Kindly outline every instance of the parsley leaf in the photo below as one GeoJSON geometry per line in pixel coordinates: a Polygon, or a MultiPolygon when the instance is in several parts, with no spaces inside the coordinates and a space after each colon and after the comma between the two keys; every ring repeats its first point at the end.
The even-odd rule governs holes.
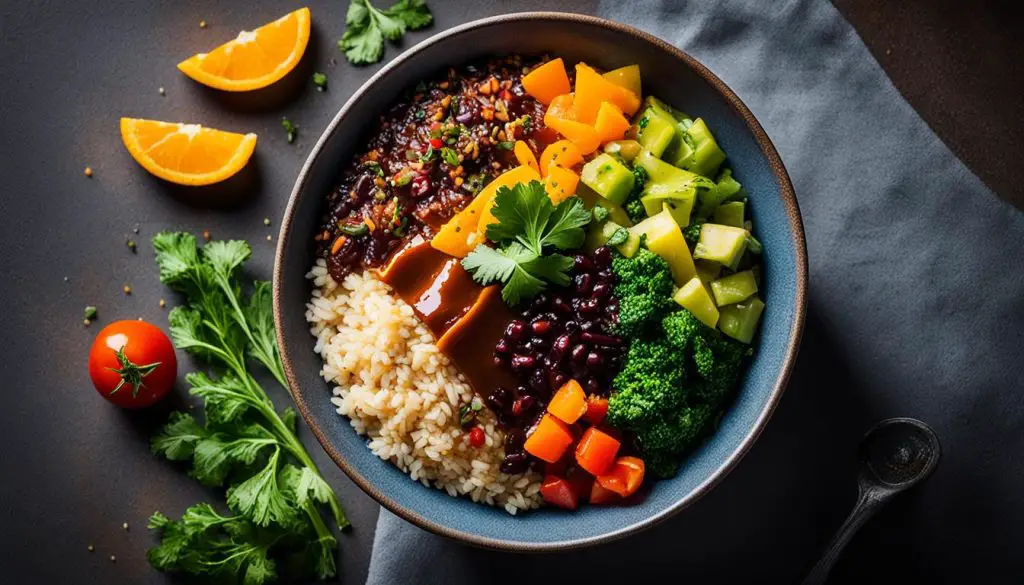
{"type": "Polygon", "coordinates": [[[459,166],[461,162],[459,159],[457,152],[453,149],[448,147],[443,147],[441,150],[441,157],[444,162],[450,166],[455,167],[459,166]]]}
{"type": "Polygon", "coordinates": [[[401,0],[385,11],[377,10],[368,0],[351,0],[346,16],[346,29],[338,45],[350,62],[356,65],[371,64],[381,60],[384,50],[384,40],[399,41],[408,29],[413,30],[429,25],[432,21],[432,15],[422,0],[401,0]]]}
{"type": "Polygon", "coordinates": [[[287,143],[292,144],[295,140],[298,133],[298,127],[292,122],[287,118],[282,118],[281,124],[286,133],[287,143]]]}
{"type": "Polygon", "coordinates": [[[571,197],[553,206],[541,182],[534,181],[500,189],[496,192],[492,213],[498,221],[487,226],[486,236],[499,247],[478,246],[461,261],[463,266],[481,286],[502,281],[502,298],[510,305],[518,304],[521,300],[531,298],[546,288],[548,283],[564,286],[570,282],[567,272],[573,267],[573,258],[550,252],[551,248],[566,250],[577,248],[584,242],[585,234],[583,228],[591,221],[591,214],[578,197],[571,197]]]}
{"type": "Polygon", "coordinates": [[[328,79],[327,75],[321,72],[314,72],[312,76],[312,80],[318,91],[324,92],[327,88],[328,79]]]}

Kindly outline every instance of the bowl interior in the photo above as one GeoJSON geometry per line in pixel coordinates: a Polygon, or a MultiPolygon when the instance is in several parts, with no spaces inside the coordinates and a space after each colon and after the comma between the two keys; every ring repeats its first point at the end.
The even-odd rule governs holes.
{"type": "Polygon", "coordinates": [[[406,52],[359,91],[330,125],[301,173],[283,224],[275,273],[275,308],[282,351],[300,410],[330,455],[364,489],[389,509],[425,528],[484,546],[520,549],[553,549],[584,545],[623,535],[660,519],[701,495],[739,459],[764,425],[785,384],[802,328],[805,269],[802,228],[789,182],[773,148],[747,110],[716,78],[699,74],[703,68],[661,42],[625,27],[610,26],[597,19],[569,15],[535,14],[500,17],[452,29],[406,52]],[[509,53],[558,55],[570,62],[582,60],[606,70],[636,62],[641,66],[645,94],[652,94],[685,111],[705,119],[729,157],[734,173],[750,193],[756,234],[765,247],[763,291],[767,307],[763,316],[758,350],[736,398],[715,434],[687,458],[676,478],[659,481],[641,503],[626,507],[586,507],[573,513],[546,509],[514,517],[501,510],[450,497],[438,490],[425,488],[385,461],[376,458],[329,401],[330,387],[319,377],[320,359],[312,350],[314,342],[304,318],[304,305],[312,289],[303,276],[314,262],[311,238],[322,209],[323,197],[334,184],[343,163],[361,146],[365,130],[381,109],[431,71],[484,56],[509,53]]]}

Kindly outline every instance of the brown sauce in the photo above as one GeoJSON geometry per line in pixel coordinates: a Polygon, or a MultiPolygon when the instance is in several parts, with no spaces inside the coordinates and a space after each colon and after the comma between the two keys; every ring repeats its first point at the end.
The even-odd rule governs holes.
{"type": "Polygon", "coordinates": [[[459,260],[436,250],[424,238],[416,237],[404,248],[397,252],[381,275],[381,279],[391,287],[395,293],[413,308],[418,318],[428,327],[438,340],[438,346],[448,356],[478,394],[485,396],[497,386],[510,384],[514,381],[507,369],[494,365],[493,348],[514,316],[501,299],[498,287],[479,287],[462,267],[459,260]]]}

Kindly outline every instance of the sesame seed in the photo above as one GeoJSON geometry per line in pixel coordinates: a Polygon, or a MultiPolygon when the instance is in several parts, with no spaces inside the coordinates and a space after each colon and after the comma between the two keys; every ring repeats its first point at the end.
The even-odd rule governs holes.
{"type": "Polygon", "coordinates": [[[203,29],[207,28],[207,23],[205,20],[201,20],[199,24],[199,26],[202,30],[203,29]]]}
{"type": "Polygon", "coordinates": [[[123,289],[124,294],[129,295],[133,292],[130,286],[126,284],[127,285],[124,285],[122,291],[123,289]]]}
{"type": "Polygon", "coordinates": [[[125,531],[126,529],[126,532],[129,528],[129,524],[126,522],[124,522],[122,526],[125,531]]]}
{"type": "Polygon", "coordinates": [[[264,218],[263,222],[265,226],[270,226],[271,224],[271,220],[268,218],[264,218]]]}
{"type": "Polygon", "coordinates": [[[267,235],[266,238],[267,242],[272,241],[272,237],[271,235],[267,235]]]}
{"type": "Polygon", "coordinates": [[[90,544],[89,546],[88,544],[87,550],[90,552],[95,552],[95,548],[94,545],[90,544]]]}
{"type": "Polygon", "coordinates": [[[83,324],[86,326],[88,326],[91,324],[91,320],[87,318],[83,320],[83,324]]]}
{"type": "Polygon", "coordinates": [[[115,555],[111,555],[110,558],[111,562],[116,562],[116,557],[115,555]]]}
{"type": "Polygon", "coordinates": [[[166,302],[165,300],[161,298],[159,301],[159,306],[160,308],[164,308],[166,306],[166,302]]]}
{"type": "Polygon", "coordinates": [[[166,95],[166,91],[164,87],[159,87],[158,92],[161,96],[165,96],[166,95]]]}
{"type": "Polygon", "coordinates": [[[209,242],[211,238],[211,234],[210,234],[209,230],[204,230],[202,235],[204,240],[204,241],[209,242]]]}
{"type": "Polygon", "coordinates": [[[84,170],[84,175],[87,177],[91,178],[93,175],[93,171],[91,167],[87,166],[84,170]]]}

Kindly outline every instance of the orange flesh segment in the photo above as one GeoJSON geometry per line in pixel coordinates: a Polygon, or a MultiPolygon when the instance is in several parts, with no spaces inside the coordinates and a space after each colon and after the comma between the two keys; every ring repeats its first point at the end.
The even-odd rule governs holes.
{"type": "Polygon", "coordinates": [[[573,441],[572,433],[566,424],[549,414],[544,414],[533,433],[528,437],[524,444],[524,449],[532,455],[548,463],[553,463],[559,460],[573,441]]]}
{"type": "Polygon", "coordinates": [[[566,140],[560,140],[547,146],[541,156],[540,162],[542,175],[546,176],[551,166],[554,165],[570,169],[583,162],[583,155],[580,150],[572,141],[566,140]]]}
{"type": "MultiPolygon", "coordinates": [[[[511,188],[520,183],[526,183],[536,180],[540,180],[540,176],[538,172],[527,166],[519,166],[503,173],[488,185],[481,194],[488,191],[488,203],[482,211],[478,228],[479,234],[484,235],[487,226],[497,221],[492,212],[494,199],[500,187],[507,187],[511,188]]],[[[483,241],[482,237],[479,241],[483,241]]]]}
{"type": "Polygon", "coordinates": [[[228,178],[243,168],[251,156],[256,144],[256,135],[232,133],[203,127],[196,124],[169,123],[160,121],[126,118],[120,120],[121,135],[126,148],[135,160],[148,171],[156,176],[175,183],[194,186],[208,185],[228,178]]]}
{"type": "Polygon", "coordinates": [[[301,8],[252,31],[243,31],[234,39],[206,53],[199,53],[178,64],[178,68],[189,77],[205,85],[227,91],[247,91],[263,88],[281,79],[297,65],[306,49],[310,34],[310,13],[308,8],[301,8]]]}
{"type": "Polygon", "coordinates": [[[521,166],[526,166],[539,173],[540,171],[536,157],[526,142],[521,140],[515,141],[514,150],[514,155],[521,166]]]}
{"type": "Polygon", "coordinates": [[[555,97],[570,92],[570,85],[562,58],[557,58],[534,69],[522,78],[522,84],[527,93],[545,105],[550,104],[555,97]]]}
{"type": "Polygon", "coordinates": [[[547,407],[547,411],[567,424],[574,424],[587,410],[586,395],[579,383],[574,380],[570,380],[560,388],[551,399],[547,407]]]}
{"type": "Polygon", "coordinates": [[[545,190],[552,202],[555,205],[575,194],[577,189],[580,178],[578,174],[571,170],[557,166],[551,166],[548,171],[548,175],[544,181],[545,190]]]}

